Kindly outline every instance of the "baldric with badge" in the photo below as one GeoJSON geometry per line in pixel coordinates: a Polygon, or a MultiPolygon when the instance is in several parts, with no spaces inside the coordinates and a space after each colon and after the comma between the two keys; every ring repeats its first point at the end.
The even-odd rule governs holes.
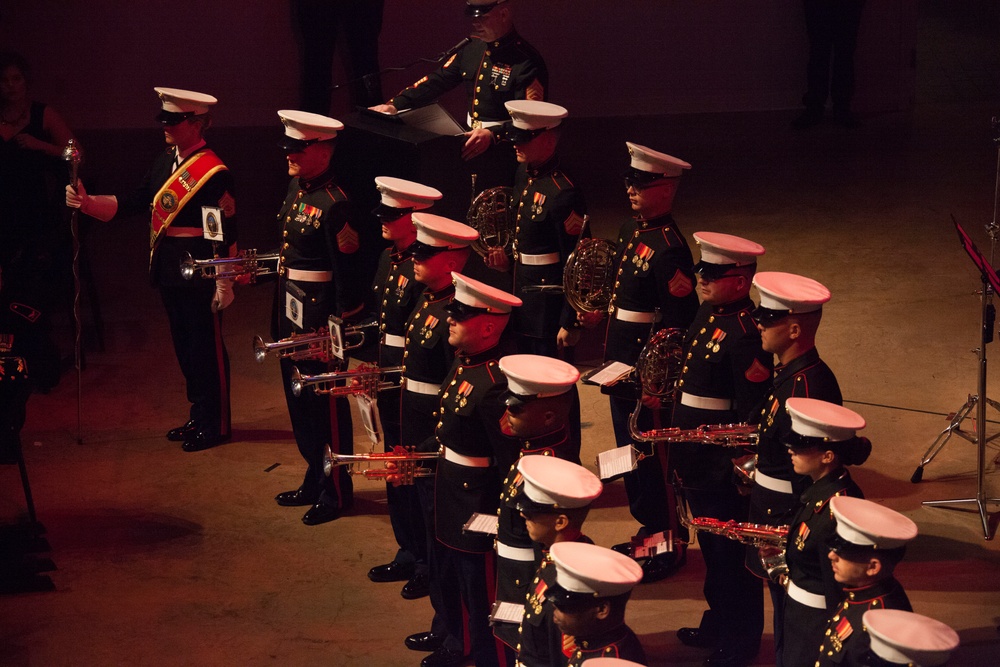
{"type": "MultiPolygon", "coordinates": [[[[615,285],[610,305],[605,354],[605,359],[634,364],[647,340],[653,323],[665,328],[688,328],[698,308],[690,246],[679,230],[671,214],[667,214],[652,219],[634,218],[621,227],[617,241],[618,259],[615,285]]],[[[648,186],[662,179],[676,179],[692,165],[676,158],[627,141],[631,162],[626,178],[648,186]]]]}
{"type": "MultiPolygon", "coordinates": [[[[587,208],[581,191],[559,166],[557,156],[553,156],[542,165],[520,164],[515,174],[512,205],[516,214],[513,248],[514,292],[523,298],[524,304],[514,316],[513,327],[517,333],[528,336],[554,339],[560,327],[570,329],[578,326],[575,313],[558,290],[548,292],[530,289],[534,287],[558,287],[562,285],[564,266],[585,226],[587,208]]],[[[515,144],[557,127],[568,114],[566,108],[546,102],[531,100],[516,100],[505,104],[512,120],[505,127],[505,138],[515,144]]]]}

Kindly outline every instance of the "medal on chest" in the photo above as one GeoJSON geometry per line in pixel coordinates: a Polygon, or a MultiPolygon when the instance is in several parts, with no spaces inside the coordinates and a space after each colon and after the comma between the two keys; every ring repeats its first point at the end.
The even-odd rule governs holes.
{"type": "Polygon", "coordinates": [[[711,339],[706,342],[706,347],[714,353],[718,353],[720,349],[720,344],[725,338],[727,334],[720,329],[716,329],[712,335],[711,339]]]}
{"type": "Polygon", "coordinates": [[[533,196],[533,202],[531,206],[531,212],[533,216],[539,216],[542,212],[544,203],[546,199],[546,195],[539,192],[535,192],[533,196]]]}
{"type": "Polygon", "coordinates": [[[465,407],[468,403],[468,399],[474,389],[473,385],[467,381],[463,381],[458,387],[456,394],[456,400],[460,409],[465,407]]]}
{"type": "Polygon", "coordinates": [[[844,643],[853,632],[853,628],[850,621],[847,617],[842,616],[836,625],[830,637],[830,643],[835,652],[840,653],[843,649],[844,643]]]}
{"type": "Polygon", "coordinates": [[[310,225],[318,229],[320,225],[320,219],[322,215],[322,210],[316,207],[301,202],[297,207],[294,219],[295,223],[310,225]]]}
{"type": "Polygon", "coordinates": [[[395,291],[397,298],[402,298],[405,290],[410,281],[405,275],[400,274],[397,279],[397,285],[395,291]]]}
{"type": "Polygon", "coordinates": [[[531,592],[528,599],[528,603],[532,611],[536,616],[541,614],[547,588],[546,582],[539,577],[534,588],[531,592]]]}
{"type": "Polygon", "coordinates": [[[799,526],[794,542],[796,549],[800,551],[803,551],[805,547],[805,543],[809,536],[810,530],[807,524],[803,521],[799,526]]]}
{"type": "Polygon", "coordinates": [[[636,268],[635,274],[641,269],[643,271],[648,271],[650,261],[655,253],[655,251],[648,246],[641,242],[636,247],[635,255],[633,256],[632,261],[636,268]]]}
{"type": "Polygon", "coordinates": [[[434,329],[439,322],[439,319],[433,315],[428,315],[421,329],[420,336],[425,339],[430,339],[433,335],[434,329]]]}
{"type": "Polygon", "coordinates": [[[508,84],[512,71],[511,65],[493,64],[491,71],[491,82],[494,87],[503,87],[508,84]]]}

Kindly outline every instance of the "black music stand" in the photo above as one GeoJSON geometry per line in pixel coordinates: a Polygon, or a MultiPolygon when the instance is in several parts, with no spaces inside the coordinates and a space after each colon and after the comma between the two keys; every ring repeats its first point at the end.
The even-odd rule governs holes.
{"type": "MultiPolygon", "coordinates": [[[[1000,279],[991,264],[978,248],[959,223],[952,217],[956,229],[964,249],[980,272],[982,283],[981,300],[982,304],[981,339],[978,350],[979,362],[978,394],[969,396],[964,406],[957,412],[949,425],[935,440],[911,478],[912,483],[919,482],[922,476],[923,467],[931,461],[943,447],[953,433],[977,445],[977,494],[972,498],[924,501],[923,505],[950,508],[954,505],[975,502],[982,522],[985,541],[993,538],[986,504],[1000,502],[1000,498],[988,498],[984,488],[986,444],[998,437],[1000,432],[987,437],[985,432],[987,404],[1000,412],[1000,403],[988,398],[986,393],[987,375],[987,362],[986,345],[993,340],[993,329],[995,318],[995,309],[992,303],[992,293],[1000,293],[1000,279]],[[971,434],[961,428],[961,424],[974,407],[976,409],[975,430],[971,434]]],[[[988,229],[991,240],[995,242],[997,229],[991,225],[988,229]]]]}

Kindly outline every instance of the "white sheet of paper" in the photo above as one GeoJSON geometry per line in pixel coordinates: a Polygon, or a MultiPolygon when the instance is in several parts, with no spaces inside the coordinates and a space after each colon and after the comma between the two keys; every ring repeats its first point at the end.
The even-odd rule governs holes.
{"type": "Polygon", "coordinates": [[[498,520],[496,515],[485,514],[476,512],[469,519],[463,526],[463,532],[473,532],[487,534],[496,535],[498,531],[498,520]]]}
{"type": "Polygon", "coordinates": [[[491,609],[490,618],[491,623],[509,623],[520,624],[522,620],[524,612],[524,608],[523,604],[501,601],[496,601],[491,609]]]}
{"type": "Polygon", "coordinates": [[[620,447],[600,453],[597,458],[597,464],[599,473],[599,477],[603,480],[608,480],[635,470],[637,466],[637,452],[634,447],[620,447]]]}

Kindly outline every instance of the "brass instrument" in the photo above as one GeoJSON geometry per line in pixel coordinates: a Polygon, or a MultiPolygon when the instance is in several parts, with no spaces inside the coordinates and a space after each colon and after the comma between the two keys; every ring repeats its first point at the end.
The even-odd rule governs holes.
{"type": "Polygon", "coordinates": [[[594,238],[580,238],[574,250],[567,259],[563,275],[563,287],[568,303],[579,313],[607,311],[610,305],[616,277],[617,248],[610,240],[594,238]]]}
{"type": "Polygon", "coordinates": [[[472,245],[473,250],[482,257],[486,256],[492,247],[503,247],[507,253],[511,251],[515,234],[516,214],[513,208],[513,193],[511,187],[499,186],[483,190],[473,199],[467,214],[467,224],[479,232],[479,237],[472,245]]]}
{"type": "Polygon", "coordinates": [[[257,249],[247,249],[239,252],[235,257],[226,257],[202,260],[193,259],[190,253],[186,253],[180,264],[181,275],[186,279],[190,280],[198,276],[208,279],[229,279],[249,276],[251,283],[258,277],[277,273],[277,264],[279,257],[278,253],[257,254],[257,249]],[[274,267],[263,262],[274,262],[274,267]]]}
{"type": "Polygon", "coordinates": [[[702,425],[694,429],[664,428],[639,431],[635,419],[636,414],[629,420],[629,431],[633,440],[641,442],[672,443],[685,443],[689,442],[726,447],[755,447],[758,442],[758,429],[756,425],[741,423],[734,424],[702,425]]]}
{"type": "Polygon", "coordinates": [[[278,358],[288,358],[294,360],[312,360],[329,361],[332,352],[339,358],[343,359],[343,352],[358,348],[365,344],[367,331],[377,331],[378,323],[374,320],[365,321],[356,325],[344,326],[339,318],[330,315],[327,328],[321,328],[314,332],[294,334],[288,337],[272,343],[265,343],[260,335],[255,336],[253,341],[254,359],[261,364],[270,353],[276,353],[278,358]]]}
{"type": "Polygon", "coordinates": [[[629,418],[629,429],[631,437],[642,442],[654,442],[658,440],[654,435],[655,431],[641,432],[638,427],[638,417],[642,407],[642,395],[648,395],[659,399],[662,405],[672,404],[675,400],[677,383],[683,366],[684,341],[685,333],[683,329],[671,328],[660,330],[653,334],[640,353],[631,375],[638,380],[641,390],[640,396],[629,418]]]}
{"type": "Polygon", "coordinates": [[[329,361],[330,339],[327,329],[321,329],[313,333],[293,334],[289,337],[272,343],[267,343],[258,335],[254,336],[253,343],[254,358],[259,363],[263,363],[269,353],[275,353],[280,358],[288,358],[296,361],[303,360],[314,360],[329,361]]]}
{"type": "Polygon", "coordinates": [[[360,395],[375,396],[380,391],[399,387],[399,385],[386,379],[384,375],[404,372],[404,366],[381,368],[373,365],[361,364],[354,370],[337,371],[313,375],[303,375],[293,366],[291,382],[292,393],[299,397],[304,388],[311,387],[317,394],[328,394],[334,396],[345,396],[360,395]]]}
{"type": "Polygon", "coordinates": [[[422,461],[436,460],[441,457],[439,452],[418,452],[397,445],[391,452],[372,452],[365,454],[354,454],[350,455],[334,454],[328,451],[324,469],[328,475],[334,466],[348,466],[348,472],[353,476],[362,476],[370,480],[383,480],[396,485],[412,485],[416,477],[429,477],[435,474],[433,469],[421,465],[422,461]],[[382,463],[383,467],[359,469],[355,467],[362,463],[382,463]]]}

